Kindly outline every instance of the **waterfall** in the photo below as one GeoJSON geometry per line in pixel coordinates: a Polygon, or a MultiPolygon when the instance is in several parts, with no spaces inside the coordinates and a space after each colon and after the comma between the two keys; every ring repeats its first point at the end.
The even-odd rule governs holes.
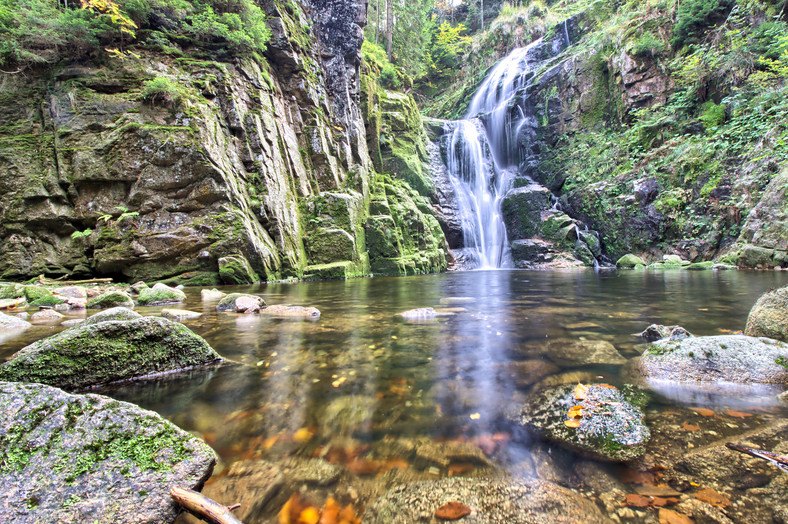
{"type": "Polygon", "coordinates": [[[522,100],[532,71],[528,54],[540,41],[532,45],[514,50],[491,70],[472,99],[465,119],[450,123],[447,127],[448,140],[446,162],[452,184],[458,197],[458,206],[462,221],[465,251],[472,264],[479,268],[495,268],[509,265],[509,249],[506,230],[501,217],[501,200],[511,186],[519,160],[518,135],[528,120],[518,101],[522,100]]]}

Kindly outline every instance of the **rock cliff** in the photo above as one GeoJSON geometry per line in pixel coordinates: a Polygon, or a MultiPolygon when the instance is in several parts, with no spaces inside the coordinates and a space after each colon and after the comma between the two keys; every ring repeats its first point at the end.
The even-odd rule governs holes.
{"type": "MultiPolygon", "coordinates": [[[[385,181],[407,169],[420,173],[422,160],[401,166],[384,150],[388,162],[373,164],[368,147],[369,103],[362,104],[361,51],[367,7],[359,0],[305,0],[300,3],[266,0],[262,6],[273,34],[265,55],[218,62],[203,50],[178,57],[144,50],[133,56],[81,63],[66,63],[26,75],[3,75],[0,103],[0,279],[17,279],[39,274],[80,276],[107,275],[126,280],[168,280],[188,284],[239,283],[286,278],[341,278],[383,272],[391,274],[445,270],[445,241],[426,200],[406,184],[394,186],[385,181]],[[144,97],[143,86],[160,77],[176,87],[168,96],[144,97]],[[400,240],[418,231],[429,248],[417,256],[400,240]],[[370,210],[370,201],[389,203],[370,210]],[[376,248],[368,252],[368,235],[376,248]]],[[[378,102],[394,98],[387,111],[393,115],[413,102],[407,95],[379,95],[377,86],[368,86],[364,96],[378,102]]],[[[424,135],[417,111],[414,117],[397,123],[414,136],[424,135]]]]}

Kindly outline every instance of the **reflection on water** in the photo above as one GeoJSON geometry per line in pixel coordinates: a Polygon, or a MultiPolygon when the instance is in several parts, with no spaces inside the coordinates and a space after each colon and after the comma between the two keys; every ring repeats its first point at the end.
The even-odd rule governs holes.
{"type": "MultiPolygon", "coordinates": [[[[368,486],[358,498],[378,494],[399,481],[494,470],[530,473],[544,478],[559,475],[561,461],[573,462],[570,455],[555,451],[551,469],[544,466],[546,445],[509,426],[504,414],[520,405],[529,388],[538,383],[557,383],[602,378],[616,384],[625,381],[621,363],[643,352],[634,335],[652,323],[682,325],[695,335],[715,335],[743,329],[749,309],[763,291],[786,284],[788,274],[777,272],[561,272],[479,271],[404,278],[383,278],[226,288],[261,294],[269,304],[316,306],[323,314],[317,322],[215,312],[215,304],[200,302],[199,290],[188,289],[184,308],[204,313],[200,319],[184,322],[236,365],[193,371],[154,382],[126,384],[105,389],[104,393],[156,411],[210,443],[222,459],[221,469],[243,459],[319,458],[348,465],[350,484],[368,486]],[[395,315],[401,311],[430,306],[442,313],[432,322],[410,323],[395,315]],[[615,353],[612,359],[587,362],[590,350],[594,355],[615,353]],[[458,446],[471,446],[480,453],[458,452],[458,446]],[[550,359],[560,346],[561,358],[550,359]]],[[[702,402],[718,409],[764,405],[761,399],[734,388],[728,398],[668,387],[659,391],[649,413],[651,420],[702,402]]],[[[0,356],[5,357],[34,340],[47,336],[61,328],[37,327],[0,343],[0,356]]],[[[161,307],[138,308],[142,314],[156,314],[161,307]]]]}

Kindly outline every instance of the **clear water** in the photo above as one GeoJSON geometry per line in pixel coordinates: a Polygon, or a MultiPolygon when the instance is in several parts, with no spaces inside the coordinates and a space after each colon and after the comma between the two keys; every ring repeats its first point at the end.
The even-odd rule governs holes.
{"type": "MultiPolygon", "coordinates": [[[[436,468],[404,456],[404,465],[395,472],[357,469],[345,472],[339,483],[313,490],[347,499],[351,493],[358,508],[399,482],[457,474],[492,476],[508,473],[549,478],[574,488],[577,464],[592,464],[598,475],[618,475],[610,466],[581,460],[507,423],[505,412],[520,405],[529,391],[528,379],[517,375],[516,363],[525,360],[550,360],[549,344],[580,339],[609,341],[628,359],[644,350],[633,335],[652,323],[680,324],[697,335],[715,335],[742,329],[750,307],[762,292],[788,283],[788,272],[539,272],[499,270],[452,273],[426,276],[265,285],[223,290],[260,293],[268,303],[316,306],[323,314],[317,322],[217,313],[212,303],[201,303],[198,290],[188,289],[184,308],[203,312],[201,319],[185,322],[225,357],[241,365],[193,371],[156,381],[115,386],[99,392],[149,408],[208,441],[221,457],[220,472],[239,459],[260,458],[276,462],[316,456],[340,464],[344,461],[330,450],[354,448],[353,460],[371,460],[408,438],[437,443],[460,442],[479,447],[491,461],[492,467],[436,468]],[[447,314],[430,323],[406,323],[396,313],[419,307],[433,307],[447,314]],[[546,460],[557,465],[547,471],[543,466],[546,460]]],[[[700,417],[687,407],[700,405],[720,411],[729,408],[755,410],[743,423],[749,428],[784,418],[786,412],[773,401],[774,389],[754,398],[751,391],[714,395],[672,390],[657,393],[647,412],[654,436],[649,453],[664,457],[685,446],[670,427],[687,422],[701,426],[701,431],[681,433],[695,445],[742,431],[738,418],[722,424],[716,419],[700,417]]],[[[620,366],[579,365],[564,362],[551,376],[572,372],[570,379],[603,380],[615,385],[627,380],[620,366]]],[[[0,343],[0,357],[7,357],[23,346],[63,328],[34,327],[23,335],[0,343]]],[[[288,494],[283,491],[281,499],[248,521],[268,522],[288,494]]],[[[161,307],[138,308],[142,314],[156,314],[161,307]]]]}

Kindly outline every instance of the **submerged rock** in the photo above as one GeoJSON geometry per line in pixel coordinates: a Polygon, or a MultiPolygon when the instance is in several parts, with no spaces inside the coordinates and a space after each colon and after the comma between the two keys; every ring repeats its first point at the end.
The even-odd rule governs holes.
{"type": "Polygon", "coordinates": [[[515,420],[521,424],[535,430],[549,440],[557,443],[566,448],[599,460],[614,461],[629,461],[645,453],[645,446],[651,435],[643,420],[643,413],[638,404],[645,404],[645,396],[633,389],[622,391],[607,385],[593,384],[587,386],[584,395],[575,395],[575,389],[580,386],[568,385],[547,389],[531,397],[515,420]],[[570,411],[575,411],[581,416],[574,418],[568,417],[570,411]]]}
{"type": "Polygon", "coordinates": [[[767,337],[788,342],[788,286],[767,292],[760,297],[750,311],[744,333],[749,336],[760,337],[767,337]]]}
{"type": "Polygon", "coordinates": [[[91,325],[109,321],[120,321],[135,320],[143,317],[139,313],[135,312],[128,308],[124,307],[114,307],[94,314],[86,319],[85,318],[84,325],[91,325]]]}
{"type": "Polygon", "coordinates": [[[34,323],[57,323],[61,321],[65,316],[58,312],[51,309],[45,309],[36,312],[32,314],[30,320],[34,323]]]}
{"type": "Polygon", "coordinates": [[[86,308],[103,308],[123,307],[131,309],[134,307],[134,302],[127,294],[119,291],[109,291],[87,301],[86,308]]]}
{"type": "Polygon", "coordinates": [[[556,364],[560,366],[575,366],[601,364],[615,365],[624,364],[626,360],[611,343],[603,340],[565,339],[557,339],[549,342],[545,351],[545,355],[556,364]]]}
{"type": "Polygon", "coordinates": [[[668,326],[655,324],[649,326],[642,332],[637,335],[649,342],[665,339],[672,340],[681,340],[694,336],[684,328],[677,325],[668,326]]]}
{"type": "Polygon", "coordinates": [[[255,295],[236,293],[231,293],[220,300],[217,306],[217,311],[229,311],[243,313],[250,312],[254,312],[254,310],[259,310],[266,307],[265,301],[260,297],[255,295]]]}
{"type": "MultiPolygon", "coordinates": [[[[233,515],[243,522],[259,522],[266,504],[278,493],[285,483],[285,478],[278,465],[262,460],[243,460],[232,464],[222,475],[209,483],[203,491],[204,495],[223,504],[232,501],[241,505],[237,510],[233,511],[233,515]]],[[[197,520],[191,518],[189,522],[197,520]]]]}
{"type": "Polygon", "coordinates": [[[227,293],[220,291],[215,288],[209,290],[207,289],[201,289],[201,301],[218,301],[225,297],[227,293]]]}
{"type": "Polygon", "coordinates": [[[646,266],[646,263],[639,257],[635,255],[631,254],[626,254],[618,259],[616,262],[616,266],[620,268],[633,268],[642,266],[646,266]]]}
{"type": "Polygon", "coordinates": [[[186,320],[190,320],[200,318],[203,314],[196,312],[187,310],[173,309],[162,309],[161,316],[172,320],[180,322],[186,320]]]}
{"type": "Polygon", "coordinates": [[[0,330],[21,329],[26,329],[31,327],[30,323],[23,319],[0,312],[0,330]]]}
{"type": "Polygon", "coordinates": [[[438,314],[433,308],[417,308],[400,313],[397,315],[408,321],[412,321],[416,322],[421,321],[426,321],[433,320],[437,318],[438,314]]]}
{"type": "Polygon", "coordinates": [[[139,305],[161,305],[166,304],[179,303],[186,299],[186,295],[183,291],[170,287],[160,283],[156,283],[152,288],[144,288],[140,290],[138,301],[139,305]]]}
{"type": "Polygon", "coordinates": [[[438,522],[434,517],[435,512],[449,502],[459,502],[470,508],[470,513],[460,520],[464,523],[483,524],[539,523],[548,522],[558,524],[578,523],[593,524],[611,522],[600,511],[595,504],[578,493],[550,482],[535,480],[512,481],[457,477],[431,481],[422,481],[394,487],[384,496],[372,502],[365,511],[362,520],[365,524],[405,524],[438,522]]]}
{"type": "Polygon", "coordinates": [[[89,318],[85,323],[29,345],[13,355],[9,361],[0,365],[0,380],[43,383],[67,389],[79,389],[127,379],[140,378],[195,366],[218,362],[222,359],[205,341],[183,325],[160,318],[145,317],[140,319],[124,321],[107,321],[91,324],[89,318]]]}
{"type": "Polygon", "coordinates": [[[303,318],[313,320],[317,320],[321,314],[317,308],[311,307],[294,306],[272,305],[273,306],[268,306],[261,310],[261,313],[268,315],[277,317],[296,318],[303,318]]]}
{"type": "Polygon", "coordinates": [[[719,381],[788,384],[788,344],[768,338],[756,338],[747,336],[727,335],[725,336],[693,337],[678,341],[659,341],[652,344],[644,353],[639,362],[639,368],[642,375],[648,379],[697,382],[719,381]]]}
{"type": "Polygon", "coordinates": [[[169,495],[169,490],[176,486],[199,489],[212,472],[217,457],[206,444],[153,413],[133,405],[97,395],[72,395],[45,385],[0,382],[0,486],[0,522],[58,522],[63,523],[108,522],[117,523],[172,522],[180,510],[169,495]]]}

